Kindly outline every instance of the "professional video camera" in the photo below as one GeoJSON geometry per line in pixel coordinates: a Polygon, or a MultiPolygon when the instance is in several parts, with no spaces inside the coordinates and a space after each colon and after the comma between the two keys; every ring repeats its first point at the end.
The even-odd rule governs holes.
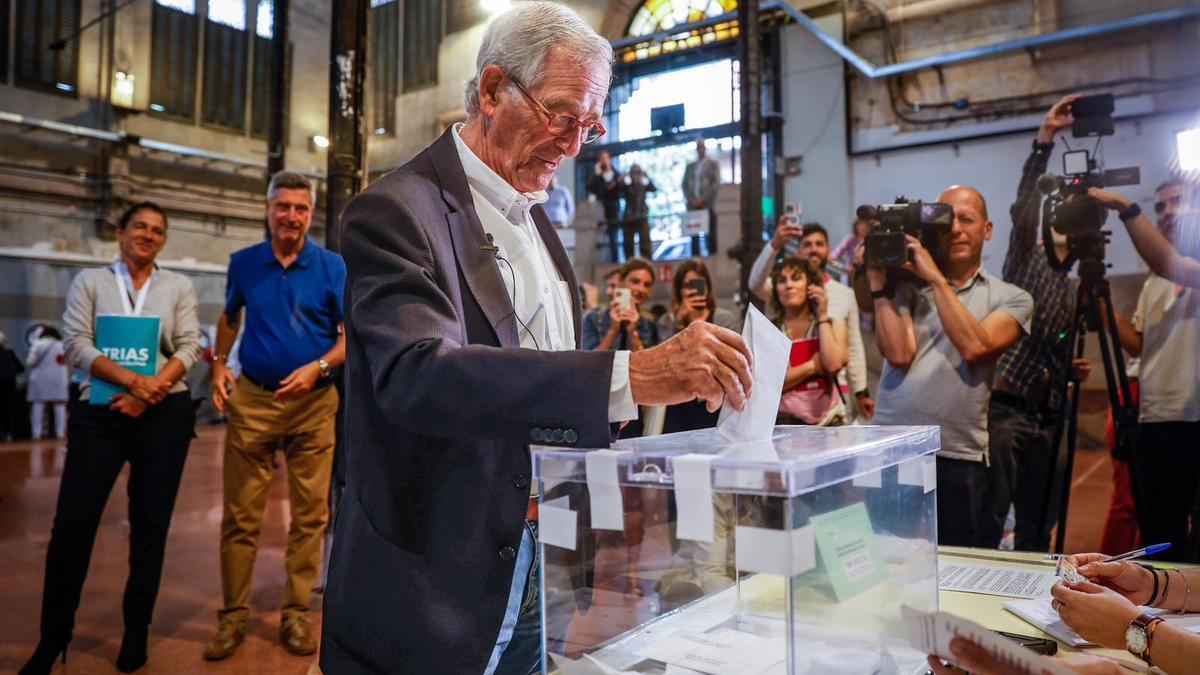
{"type": "Polygon", "coordinates": [[[907,248],[907,235],[918,239],[937,259],[940,253],[938,237],[950,230],[954,219],[953,207],[944,203],[911,202],[903,197],[897,197],[896,203],[876,206],[862,205],[856,211],[857,217],[872,222],[872,229],[865,238],[865,263],[869,266],[895,269],[904,266],[910,259],[907,248]]]}
{"type": "Polygon", "coordinates": [[[1137,185],[1140,181],[1140,171],[1138,167],[1126,167],[1105,171],[1099,170],[1095,159],[1091,157],[1086,149],[1064,153],[1063,158],[1064,167],[1063,176],[1044,174],[1037,181],[1037,189],[1047,197],[1044,207],[1045,222],[1055,231],[1070,236],[1099,231],[1107,217],[1107,210],[1103,205],[1087,196],[1087,190],[1093,187],[1102,188],[1116,186],[1137,185]]]}
{"type": "MultiPolygon", "coordinates": [[[[1037,188],[1045,197],[1042,218],[1043,240],[1051,267],[1061,270],[1069,269],[1076,260],[1082,261],[1080,273],[1087,276],[1102,275],[1105,248],[1109,235],[1101,229],[1107,219],[1107,208],[1087,195],[1088,189],[1139,184],[1140,179],[1139,167],[1126,167],[1105,171],[1085,148],[1063,153],[1063,175],[1044,174],[1037,180],[1037,188]],[[1068,256],[1061,260],[1055,251],[1052,230],[1067,237],[1068,256]]],[[[1079,98],[1070,106],[1073,118],[1072,137],[1096,137],[1098,151],[1101,137],[1114,134],[1113,120],[1114,100],[1111,93],[1079,98]]]]}

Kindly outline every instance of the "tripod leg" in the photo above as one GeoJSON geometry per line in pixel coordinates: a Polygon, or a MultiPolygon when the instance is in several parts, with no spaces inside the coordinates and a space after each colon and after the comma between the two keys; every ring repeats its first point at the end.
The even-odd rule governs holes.
{"type": "MultiPolygon", "coordinates": [[[[1057,414],[1051,448],[1054,454],[1053,467],[1046,477],[1043,498],[1039,507],[1040,512],[1037,522],[1042,529],[1039,535],[1038,541],[1048,541],[1053,524],[1049,518],[1050,506],[1054,497],[1054,489],[1056,477],[1060,484],[1059,494],[1061,506],[1056,519],[1059,533],[1065,532],[1065,505],[1069,499],[1073,467],[1074,441],[1070,439],[1065,449],[1062,440],[1067,427],[1067,420],[1075,417],[1075,407],[1068,408],[1071,381],[1069,377],[1062,384],[1059,397],[1060,408],[1057,414]],[[1059,473],[1059,466],[1068,467],[1059,473]]],[[[1082,354],[1083,341],[1087,331],[1082,309],[1086,306],[1085,292],[1082,287],[1078,290],[1072,322],[1065,342],[1069,354],[1073,346],[1077,353],[1082,354]]],[[[1056,537],[1056,551],[1061,553],[1063,547],[1056,537]]]]}
{"type": "Polygon", "coordinates": [[[1133,445],[1137,422],[1137,411],[1120,349],[1115,315],[1110,298],[1108,285],[1105,281],[1099,292],[1105,300],[1098,312],[1102,314],[1098,332],[1110,402],[1113,412],[1115,447],[1115,454],[1126,457],[1129,469],[1135,509],[1140,530],[1144,533],[1147,515],[1144,508],[1147,503],[1144,484],[1133,445]]]}

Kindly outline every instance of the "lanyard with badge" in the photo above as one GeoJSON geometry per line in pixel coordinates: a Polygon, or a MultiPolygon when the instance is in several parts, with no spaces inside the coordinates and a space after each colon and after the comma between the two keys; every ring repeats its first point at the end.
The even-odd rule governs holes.
{"type": "Polygon", "coordinates": [[[141,316],[150,287],[157,270],[153,271],[137,294],[131,306],[130,293],[134,286],[128,267],[123,261],[115,261],[112,266],[125,315],[130,316],[141,316]]]}
{"type": "MultiPolygon", "coordinates": [[[[122,304],[123,314],[99,314],[96,318],[95,345],[104,355],[118,365],[145,376],[153,376],[157,371],[161,322],[158,317],[142,316],[155,271],[131,300],[130,294],[134,286],[128,267],[120,260],[111,265],[122,304]]],[[[124,388],[97,378],[93,378],[89,400],[91,404],[108,404],[117,393],[124,392],[124,388]]]]}

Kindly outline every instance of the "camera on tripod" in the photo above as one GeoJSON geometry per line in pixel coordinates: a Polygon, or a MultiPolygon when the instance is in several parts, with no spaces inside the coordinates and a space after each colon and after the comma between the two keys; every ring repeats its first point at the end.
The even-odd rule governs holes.
{"type": "MultiPolygon", "coordinates": [[[[1037,189],[1047,197],[1043,205],[1042,222],[1043,243],[1049,263],[1054,270],[1066,271],[1077,261],[1081,261],[1080,276],[1090,281],[1103,277],[1105,248],[1108,243],[1108,232],[1101,230],[1108,216],[1106,206],[1087,195],[1089,189],[1139,184],[1141,170],[1134,166],[1104,171],[1093,155],[1084,148],[1063,153],[1063,175],[1044,174],[1037,180],[1037,189]],[[1054,245],[1054,231],[1066,237],[1067,256],[1061,259],[1054,245]]],[[[1114,134],[1113,112],[1115,107],[1112,93],[1078,98],[1071,105],[1073,138],[1097,136],[1096,150],[1100,148],[1100,138],[1114,134]]]]}
{"type": "Polygon", "coordinates": [[[1136,167],[1125,167],[1104,171],[1099,169],[1096,161],[1086,149],[1063,153],[1063,175],[1044,174],[1037,181],[1037,189],[1048,198],[1045,212],[1047,224],[1055,231],[1066,236],[1080,235],[1099,231],[1107,218],[1107,210],[1103,205],[1087,196],[1087,192],[1091,187],[1102,188],[1140,184],[1140,169],[1136,167]]]}
{"type": "Polygon", "coordinates": [[[938,239],[942,234],[949,232],[954,218],[953,208],[948,204],[936,202],[909,201],[903,197],[897,197],[896,203],[875,206],[863,205],[858,207],[856,214],[860,219],[872,222],[872,229],[865,237],[864,260],[867,266],[894,269],[902,267],[910,260],[907,237],[912,236],[918,239],[936,258],[939,252],[938,239]]]}

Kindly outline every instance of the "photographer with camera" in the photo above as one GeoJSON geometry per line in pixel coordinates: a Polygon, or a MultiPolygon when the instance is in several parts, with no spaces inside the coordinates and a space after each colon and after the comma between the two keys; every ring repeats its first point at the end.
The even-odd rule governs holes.
{"type": "Polygon", "coordinates": [[[789,242],[799,242],[794,254],[813,260],[819,265],[828,299],[830,318],[846,325],[849,357],[848,364],[838,376],[838,380],[844,391],[847,383],[854,396],[857,419],[870,422],[875,412],[875,402],[870,395],[865,354],[860,327],[859,310],[853,290],[830,276],[827,269],[830,253],[829,237],[824,227],[817,223],[799,224],[799,210],[797,206],[797,211],[781,215],[775,232],[754,263],[749,276],[749,287],[762,301],[770,303],[774,295],[772,273],[777,260],[789,242]]]}
{"type": "MultiPolygon", "coordinates": [[[[1143,541],[1172,542],[1172,559],[1200,560],[1200,551],[1188,547],[1188,520],[1200,515],[1196,508],[1200,478],[1200,457],[1193,448],[1200,431],[1200,292],[1151,272],[1144,284],[1131,322],[1115,311],[1118,337],[1127,354],[1141,358],[1139,374],[1139,408],[1137,438],[1132,459],[1143,541]]],[[[1178,232],[1178,223],[1192,199],[1194,188],[1180,180],[1165,182],[1156,189],[1155,202],[1158,230],[1153,233],[1171,245],[1178,232]]],[[[1148,222],[1126,197],[1094,187],[1088,195],[1112,210],[1118,210],[1131,234],[1150,228],[1148,222]]]]}
{"type": "MultiPolygon", "coordinates": [[[[1041,195],[1037,189],[1038,178],[1046,172],[1056,133],[1072,126],[1071,105],[1080,96],[1071,94],[1056,102],[1045,116],[1023,168],[1017,198],[1011,208],[1012,230],[1003,268],[1003,281],[1016,285],[1038,299],[1029,333],[1000,356],[988,412],[990,461],[997,469],[996,517],[1003,520],[1012,504],[1016,517],[1014,548],[1021,551],[1048,550],[1050,530],[1038,519],[1054,520],[1053,503],[1046,505],[1047,485],[1053,478],[1056,454],[1053,442],[1058,414],[1064,404],[1062,394],[1066,380],[1074,375],[1075,382],[1085,379],[1091,364],[1082,358],[1072,363],[1070,348],[1061,337],[1067,334],[1073,321],[1077,284],[1066,271],[1051,268],[1038,235],[1041,195]]],[[[1066,237],[1055,235],[1056,255],[1066,258],[1066,237]]]]}
{"type": "MultiPolygon", "coordinates": [[[[1003,528],[992,506],[995,495],[989,470],[987,413],[997,357],[1029,329],[1034,304],[1030,294],[987,273],[981,265],[983,245],[993,234],[984,198],[975,188],[954,185],[937,198],[954,212],[949,228],[922,238],[937,246],[938,263],[919,238],[906,234],[908,261],[901,266],[924,284],[889,280],[889,270],[877,266],[880,261],[868,253],[866,274],[874,304],[878,346],[886,361],[880,381],[875,422],[879,424],[928,424],[941,426],[941,448],[937,459],[939,544],[997,548],[1003,528]]],[[[872,243],[869,235],[865,246],[869,251],[872,243]]]]}

